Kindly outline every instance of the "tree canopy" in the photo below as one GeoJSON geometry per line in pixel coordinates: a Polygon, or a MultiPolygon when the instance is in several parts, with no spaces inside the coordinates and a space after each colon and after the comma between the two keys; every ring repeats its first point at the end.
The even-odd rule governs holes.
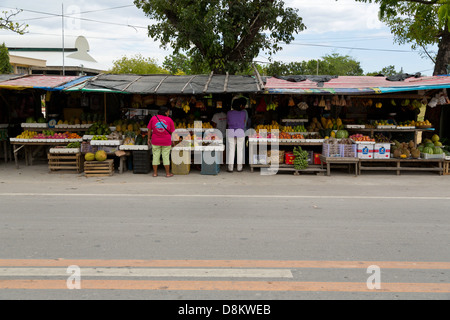
{"type": "Polygon", "coordinates": [[[411,44],[413,49],[422,48],[435,64],[434,74],[447,74],[447,66],[450,61],[450,34],[449,30],[450,24],[450,0],[355,0],[359,2],[374,3],[380,4],[380,20],[389,26],[396,42],[400,44],[411,44]],[[436,56],[430,52],[426,48],[431,45],[438,45],[439,49],[436,56]]]}
{"type": "Polygon", "coordinates": [[[286,63],[275,62],[269,65],[265,68],[264,73],[268,75],[327,75],[350,76],[356,76],[363,75],[363,70],[360,65],[360,63],[348,55],[344,56],[335,53],[333,54],[324,56],[318,60],[312,60],[297,62],[286,63]]]}
{"type": "Polygon", "coordinates": [[[113,61],[113,67],[109,71],[110,73],[121,74],[167,74],[168,72],[162,68],[158,66],[157,61],[152,58],[145,58],[140,54],[130,57],[124,56],[117,60],[113,61]]]}
{"type": "Polygon", "coordinates": [[[247,69],[254,59],[262,51],[270,56],[282,49],[279,43],[289,43],[294,39],[294,35],[304,30],[305,26],[296,9],[285,7],[284,1],[276,0],[257,0],[249,1],[215,0],[211,1],[197,0],[134,0],[135,5],[139,8],[151,19],[156,20],[154,24],[148,26],[148,33],[150,37],[161,42],[163,47],[172,47],[175,54],[185,52],[200,65],[202,60],[208,65],[209,69],[218,73],[229,72],[233,74],[247,69]]]}

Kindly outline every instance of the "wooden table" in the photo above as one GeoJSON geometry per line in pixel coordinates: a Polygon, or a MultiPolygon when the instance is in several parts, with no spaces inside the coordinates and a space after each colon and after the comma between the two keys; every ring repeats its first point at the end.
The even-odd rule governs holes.
{"type": "Polygon", "coordinates": [[[325,157],[324,155],[320,155],[319,158],[321,162],[322,168],[325,163],[327,168],[326,170],[327,172],[327,176],[331,176],[331,165],[338,164],[346,164],[350,166],[353,165],[355,166],[355,176],[357,176],[359,172],[358,170],[359,164],[359,160],[358,158],[350,157],[325,157]]]}
{"type": "MultiPolygon", "coordinates": [[[[258,146],[262,144],[266,145],[266,151],[271,151],[272,139],[260,139],[250,138],[248,146],[249,146],[249,165],[252,173],[254,170],[254,168],[269,168],[271,165],[266,165],[256,164],[252,156],[257,154],[258,146]]],[[[295,139],[281,139],[276,142],[279,146],[290,146],[295,147],[299,146],[304,147],[319,147],[323,145],[323,140],[318,139],[318,142],[313,142],[314,139],[309,139],[305,142],[299,141],[295,139]]],[[[293,168],[284,166],[280,164],[280,169],[288,171],[298,171],[293,168]]],[[[323,170],[317,166],[310,166],[308,171],[314,170],[319,172],[323,170]]],[[[301,140],[306,140],[305,138],[301,140]]]]}
{"type": "MultiPolygon", "coordinates": [[[[23,148],[25,152],[25,162],[27,166],[31,166],[33,163],[33,157],[37,150],[41,148],[45,148],[50,149],[50,147],[67,145],[67,141],[66,143],[63,138],[62,141],[54,142],[47,142],[49,141],[41,142],[25,142],[11,141],[10,143],[13,147],[13,151],[16,168],[19,169],[18,156],[18,152],[23,148]]],[[[47,155],[48,151],[47,149],[44,155],[47,155]]]]}
{"type": "Polygon", "coordinates": [[[391,158],[389,159],[360,159],[359,164],[359,175],[363,170],[380,171],[395,171],[397,175],[401,175],[401,171],[428,171],[437,172],[442,176],[444,172],[444,159],[405,159],[391,158]],[[426,167],[423,165],[429,165],[426,167]]]}

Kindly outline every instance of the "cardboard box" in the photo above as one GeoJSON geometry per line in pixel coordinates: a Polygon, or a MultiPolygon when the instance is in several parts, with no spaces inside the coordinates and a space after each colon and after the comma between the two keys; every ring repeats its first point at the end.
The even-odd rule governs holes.
{"type": "Polygon", "coordinates": [[[374,155],[374,144],[366,144],[362,143],[357,145],[357,154],[358,158],[363,159],[373,159],[374,155]]]}
{"type": "Polygon", "coordinates": [[[388,159],[390,158],[391,148],[391,144],[389,143],[376,143],[374,146],[374,159],[388,159]]]}

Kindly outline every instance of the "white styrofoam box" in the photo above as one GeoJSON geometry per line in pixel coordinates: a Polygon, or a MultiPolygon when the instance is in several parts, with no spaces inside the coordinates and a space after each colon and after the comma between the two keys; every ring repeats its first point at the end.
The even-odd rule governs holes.
{"type": "Polygon", "coordinates": [[[128,151],[144,151],[149,150],[149,146],[147,145],[121,145],[120,147],[119,145],[119,150],[128,151]]]}
{"type": "Polygon", "coordinates": [[[374,150],[373,155],[374,159],[388,159],[390,158],[391,148],[391,144],[389,143],[376,143],[374,146],[374,150]]]}
{"type": "Polygon", "coordinates": [[[363,159],[373,159],[374,155],[374,144],[367,144],[359,143],[361,144],[357,144],[357,152],[358,158],[363,159]]]}
{"type": "Polygon", "coordinates": [[[121,145],[121,141],[119,140],[91,140],[91,145],[96,146],[117,146],[121,145]]]}
{"type": "Polygon", "coordinates": [[[54,154],[75,154],[80,153],[80,148],[51,148],[49,151],[49,153],[54,154]]]}

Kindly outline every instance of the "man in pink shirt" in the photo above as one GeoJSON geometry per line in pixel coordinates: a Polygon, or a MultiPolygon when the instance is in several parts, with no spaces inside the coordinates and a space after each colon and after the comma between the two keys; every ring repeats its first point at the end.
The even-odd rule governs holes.
{"type": "Polygon", "coordinates": [[[157,171],[160,164],[161,155],[166,173],[166,177],[172,177],[173,175],[170,171],[170,156],[172,141],[172,134],[175,130],[174,121],[169,117],[170,113],[169,108],[164,106],[160,108],[159,114],[152,117],[148,125],[148,143],[152,145],[153,155],[153,159],[152,163],[153,167],[153,177],[157,177],[158,173],[157,171]]]}

